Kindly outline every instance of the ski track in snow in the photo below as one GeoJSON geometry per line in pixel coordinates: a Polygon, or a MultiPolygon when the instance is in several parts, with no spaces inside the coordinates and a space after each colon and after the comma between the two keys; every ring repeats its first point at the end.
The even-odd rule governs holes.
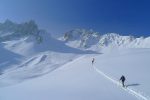
{"type": "Polygon", "coordinates": [[[78,61],[79,60],[83,59],[83,58],[87,56],[84,55],[82,56],[81,56],[77,58],[72,60],[71,58],[70,62],[65,64],[61,67],[59,68],[63,68],[63,66],[66,67],[64,66],[68,66],[78,61]]]}
{"type": "MultiPolygon", "coordinates": [[[[129,88],[130,87],[126,88],[123,88],[121,85],[121,88],[130,94],[131,94],[137,98],[139,100],[150,100],[150,97],[143,93],[143,92],[129,88]]],[[[115,84],[120,87],[120,83],[115,79],[111,77],[110,77],[103,72],[97,68],[95,68],[97,67],[93,65],[94,68],[98,73],[106,78],[115,84]]]]}

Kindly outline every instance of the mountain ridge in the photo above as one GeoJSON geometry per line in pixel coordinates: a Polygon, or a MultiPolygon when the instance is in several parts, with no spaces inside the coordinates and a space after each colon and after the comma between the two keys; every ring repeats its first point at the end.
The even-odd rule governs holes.
{"type": "Polygon", "coordinates": [[[149,37],[145,37],[141,36],[141,37],[130,36],[126,36],[120,35],[116,33],[112,33],[102,34],[103,35],[99,34],[101,33],[95,32],[92,30],[78,29],[74,29],[76,30],[67,31],[69,32],[64,33],[64,35],[61,39],[61,40],[66,42],[66,44],[71,46],[74,47],[74,44],[76,48],[81,48],[88,49],[94,46],[96,46],[100,48],[113,47],[130,48],[150,48],[150,35],[149,37]]]}

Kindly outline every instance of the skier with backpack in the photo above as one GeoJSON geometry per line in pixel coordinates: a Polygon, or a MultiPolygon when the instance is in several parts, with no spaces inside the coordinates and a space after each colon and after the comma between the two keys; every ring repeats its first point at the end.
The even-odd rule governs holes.
{"type": "Polygon", "coordinates": [[[126,79],[125,76],[122,75],[120,79],[121,83],[122,81],[122,86],[125,87],[125,84],[124,83],[126,79]]]}
{"type": "Polygon", "coordinates": [[[93,57],[92,62],[92,66],[94,63],[95,59],[93,57]]]}

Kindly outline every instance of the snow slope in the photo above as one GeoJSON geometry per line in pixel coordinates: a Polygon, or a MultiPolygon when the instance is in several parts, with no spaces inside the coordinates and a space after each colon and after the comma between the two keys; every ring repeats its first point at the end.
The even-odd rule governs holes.
{"type": "Polygon", "coordinates": [[[38,29],[38,28],[34,21],[31,21],[19,24],[6,20],[4,23],[0,23],[0,51],[1,55],[0,64],[0,79],[1,79],[0,83],[0,87],[6,86],[9,85],[16,84],[25,80],[33,78],[38,77],[52,71],[66,63],[84,54],[95,53],[92,51],[84,51],[73,48],[66,45],[62,41],[52,38],[50,34],[47,32],[43,30],[38,29]]]}
{"type": "Polygon", "coordinates": [[[119,50],[116,52],[100,54],[96,54],[92,55],[87,54],[67,63],[61,67],[54,71],[44,76],[23,82],[23,83],[7,87],[4,87],[0,89],[0,99],[3,100],[27,100],[25,99],[32,100],[47,100],[51,99],[56,100],[92,100],[135,100],[150,100],[149,95],[150,97],[150,91],[149,86],[150,82],[149,75],[149,66],[150,64],[148,59],[150,58],[150,49],[126,49],[122,50],[119,50]],[[127,85],[127,89],[123,88],[119,85],[118,80],[122,74],[125,75],[127,80],[125,84],[127,85]],[[95,57],[95,61],[94,66],[92,66],[91,61],[93,57],[95,57]]]}
{"type": "Polygon", "coordinates": [[[84,51],[69,47],[62,42],[58,40],[52,38],[48,38],[47,34],[45,37],[43,35],[43,42],[39,44],[31,39],[33,39],[32,37],[28,37],[22,38],[18,40],[14,40],[8,41],[3,42],[3,46],[0,49],[3,59],[0,59],[1,64],[0,67],[2,75],[0,76],[1,80],[1,82],[0,83],[6,85],[15,84],[24,80],[40,76],[45,74],[61,66],[69,61],[70,61],[84,54],[95,53],[91,51],[84,51]]]}
{"type": "MultiPolygon", "coordinates": [[[[149,76],[149,72],[150,68],[149,69],[150,61],[149,63],[150,53],[150,49],[130,49],[126,50],[122,50],[121,52],[116,50],[115,52],[111,52],[111,54],[107,55],[107,60],[103,60],[103,56],[102,56],[99,58],[96,59],[101,59],[100,63],[98,62],[96,63],[100,66],[96,67],[98,68],[104,72],[109,74],[109,76],[113,76],[113,77],[118,79],[119,77],[117,76],[125,75],[127,79],[127,83],[126,81],[127,86],[133,88],[131,87],[136,87],[137,91],[141,93],[143,93],[143,95],[148,94],[150,96],[150,95],[149,86],[150,80],[149,76]]],[[[148,97],[149,99],[146,100],[148,100],[150,99],[149,97],[148,97]]]]}

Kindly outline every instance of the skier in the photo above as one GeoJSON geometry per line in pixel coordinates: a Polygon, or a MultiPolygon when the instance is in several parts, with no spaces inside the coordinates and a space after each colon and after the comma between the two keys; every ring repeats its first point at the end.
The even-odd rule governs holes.
{"type": "Polygon", "coordinates": [[[124,83],[126,79],[125,80],[125,76],[122,75],[120,79],[121,83],[122,81],[122,86],[125,87],[124,83]]]}
{"type": "Polygon", "coordinates": [[[93,57],[92,62],[92,66],[94,63],[95,59],[93,57]]]}

